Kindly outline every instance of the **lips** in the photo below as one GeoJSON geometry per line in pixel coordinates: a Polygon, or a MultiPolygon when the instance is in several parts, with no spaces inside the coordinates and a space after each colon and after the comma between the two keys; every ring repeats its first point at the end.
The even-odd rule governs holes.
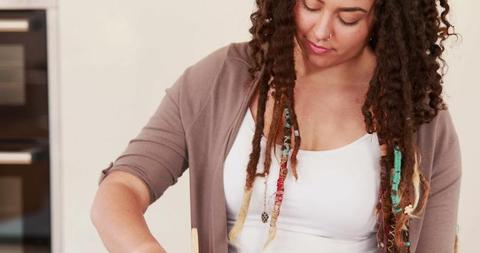
{"type": "Polygon", "coordinates": [[[309,41],[308,42],[309,44],[316,48],[326,50],[332,50],[329,48],[323,47],[315,44],[309,41]]]}
{"type": "Polygon", "coordinates": [[[331,48],[328,48],[316,45],[313,43],[307,40],[308,45],[311,50],[312,51],[316,54],[323,54],[332,50],[331,48]]]}

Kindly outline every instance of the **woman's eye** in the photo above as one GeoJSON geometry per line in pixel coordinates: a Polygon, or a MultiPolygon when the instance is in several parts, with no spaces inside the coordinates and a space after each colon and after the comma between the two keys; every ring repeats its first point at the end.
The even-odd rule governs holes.
{"type": "Polygon", "coordinates": [[[311,11],[316,11],[320,9],[320,8],[316,6],[313,3],[310,7],[309,4],[311,3],[307,4],[307,0],[303,0],[302,3],[303,1],[303,6],[306,10],[311,11]]]}
{"type": "Polygon", "coordinates": [[[349,13],[341,13],[344,15],[339,15],[337,16],[339,20],[340,20],[343,25],[352,26],[358,23],[362,18],[357,15],[356,15],[349,13]]]}
{"type": "Polygon", "coordinates": [[[349,22],[342,20],[344,19],[339,18],[342,24],[349,26],[352,26],[358,23],[360,21],[349,22]]]}

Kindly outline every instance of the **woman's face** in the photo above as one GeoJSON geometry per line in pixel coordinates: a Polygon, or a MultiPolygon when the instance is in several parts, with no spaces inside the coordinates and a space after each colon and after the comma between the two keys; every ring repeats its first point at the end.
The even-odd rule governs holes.
{"type": "Polygon", "coordinates": [[[374,0],[297,0],[295,8],[295,20],[297,31],[295,36],[303,56],[306,61],[305,63],[317,68],[329,67],[349,61],[359,55],[367,46],[373,22],[373,8],[374,0]],[[326,50],[318,47],[328,48],[326,50]]]}

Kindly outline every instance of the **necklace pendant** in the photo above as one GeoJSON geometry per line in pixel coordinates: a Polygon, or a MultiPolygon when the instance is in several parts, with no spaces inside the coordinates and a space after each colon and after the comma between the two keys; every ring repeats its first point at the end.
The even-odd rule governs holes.
{"type": "Polygon", "coordinates": [[[269,215],[264,211],[261,216],[261,217],[263,223],[267,223],[269,216],[269,215]]]}

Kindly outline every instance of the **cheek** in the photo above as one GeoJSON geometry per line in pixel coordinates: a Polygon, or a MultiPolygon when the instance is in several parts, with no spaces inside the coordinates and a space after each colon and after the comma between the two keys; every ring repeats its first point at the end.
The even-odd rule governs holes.
{"type": "Polygon", "coordinates": [[[312,39],[314,36],[315,31],[313,30],[315,26],[317,21],[315,17],[303,16],[302,17],[298,17],[295,19],[296,31],[297,35],[304,37],[309,37],[312,39]]]}
{"type": "Polygon", "coordinates": [[[308,33],[309,30],[314,26],[317,21],[318,17],[318,15],[310,13],[305,11],[299,2],[301,1],[297,1],[297,3],[294,9],[294,20],[296,28],[298,34],[303,34],[308,33]]]}
{"type": "Polygon", "coordinates": [[[360,48],[364,46],[368,36],[368,26],[365,24],[358,24],[354,27],[350,27],[339,24],[335,29],[336,41],[340,47],[346,50],[351,49],[360,48]]]}
{"type": "Polygon", "coordinates": [[[301,17],[303,16],[297,14],[297,15],[294,16],[295,24],[297,32],[305,32],[306,29],[308,25],[308,20],[305,19],[305,17],[301,17]]]}

